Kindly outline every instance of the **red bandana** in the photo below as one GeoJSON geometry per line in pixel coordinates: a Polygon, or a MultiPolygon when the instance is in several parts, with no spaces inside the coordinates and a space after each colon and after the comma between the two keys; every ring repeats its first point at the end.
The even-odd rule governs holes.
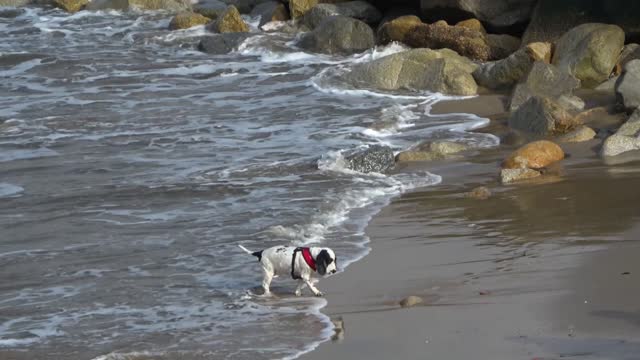
{"type": "Polygon", "coordinates": [[[315,261],[312,256],[309,248],[302,248],[302,252],[301,250],[304,259],[308,266],[314,271],[316,271],[316,266],[315,261]]]}

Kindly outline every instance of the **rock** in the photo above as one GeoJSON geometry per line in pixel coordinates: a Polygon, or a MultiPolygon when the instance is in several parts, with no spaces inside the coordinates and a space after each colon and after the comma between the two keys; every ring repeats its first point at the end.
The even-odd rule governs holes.
{"type": "Polygon", "coordinates": [[[546,167],[553,163],[564,159],[564,152],[558,145],[553,142],[545,140],[540,140],[524,145],[512,153],[508,158],[503,161],[502,166],[503,169],[520,169],[524,168],[533,169],[541,169],[546,167]]]}
{"type": "Polygon", "coordinates": [[[491,49],[488,43],[486,35],[480,31],[474,30],[468,28],[436,24],[419,24],[405,36],[404,42],[411,47],[418,48],[441,49],[446,48],[455,51],[462,56],[468,57],[473,60],[486,61],[491,58],[491,49]]]}
{"type": "MultiPolygon", "coordinates": [[[[32,2],[29,0],[0,0],[0,7],[23,7],[28,5],[32,2]]],[[[8,14],[9,9],[0,9],[0,13],[3,14],[8,14]]],[[[18,16],[14,16],[0,15],[0,18],[13,18],[18,16]]]]}
{"type": "Polygon", "coordinates": [[[386,146],[374,145],[364,150],[345,156],[346,166],[352,170],[363,173],[368,173],[372,172],[383,173],[393,168],[395,165],[394,155],[392,149],[386,146]]]}
{"type": "Polygon", "coordinates": [[[614,68],[624,45],[625,35],[623,30],[619,26],[593,23],[589,23],[575,27],[562,36],[556,44],[552,63],[562,71],[569,73],[581,81],[582,86],[586,88],[593,88],[608,79],[614,68]]]}
{"type": "Polygon", "coordinates": [[[219,33],[249,32],[249,28],[242,18],[238,10],[235,6],[231,5],[213,22],[209,25],[207,27],[208,30],[219,33]]]}
{"type": "Polygon", "coordinates": [[[421,303],[423,303],[423,299],[420,297],[411,295],[404,299],[399,302],[399,305],[404,308],[408,307],[412,307],[421,303]]]}
{"type": "Polygon", "coordinates": [[[405,15],[386,22],[380,27],[377,33],[378,42],[381,44],[387,44],[393,41],[404,42],[406,34],[413,30],[412,29],[423,22],[416,15],[405,15]]]}
{"type": "Polygon", "coordinates": [[[260,3],[266,1],[264,0],[220,0],[223,2],[228,6],[232,5],[233,6],[237,8],[240,13],[245,14],[249,14],[255,6],[256,6],[260,3]]]}
{"type": "Polygon", "coordinates": [[[226,54],[238,49],[239,46],[249,37],[249,33],[224,33],[203,37],[198,44],[198,50],[206,53],[218,55],[226,54]]]}
{"type": "Polygon", "coordinates": [[[86,10],[96,11],[110,9],[123,11],[136,10],[161,10],[176,13],[184,11],[188,11],[189,7],[185,2],[172,0],[93,0],[86,5],[86,10]]]}
{"type": "Polygon", "coordinates": [[[417,90],[424,90],[453,95],[475,95],[477,91],[477,86],[471,74],[477,66],[469,60],[448,49],[437,50],[425,49],[415,49],[394,54],[367,63],[355,65],[350,72],[345,75],[345,79],[356,86],[384,90],[396,90],[400,89],[417,90]]]}
{"type": "Polygon", "coordinates": [[[602,147],[601,155],[604,157],[610,157],[619,155],[631,151],[640,150],[640,139],[638,136],[640,133],[640,110],[636,109],[625,123],[617,130],[615,134],[606,139],[602,147]]]}
{"type": "Polygon", "coordinates": [[[266,24],[273,21],[285,21],[289,20],[289,14],[284,4],[276,1],[267,1],[256,5],[251,12],[252,17],[260,16],[259,28],[266,24]]]}
{"type": "Polygon", "coordinates": [[[347,55],[362,52],[375,46],[375,37],[373,31],[367,24],[362,21],[342,16],[337,16],[324,19],[314,30],[303,35],[298,44],[301,48],[315,52],[329,54],[340,54],[347,55]]]}
{"type": "Polygon", "coordinates": [[[307,12],[311,9],[318,4],[318,0],[289,0],[289,4],[290,16],[293,20],[303,16],[307,12]]]}
{"type": "MultiPolygon", "coordinates": [[[[26,12],[24,9],[10,8],[6,8],[2,9],[0,8],[0,18],[15,18],[22,15],[26,12]]],[[[14,7],[25,6],[30,2],[28,1],[24,1],[24,4],[14,5],[3,5],[3,1],[0,1],[0,7],[4,6],[10,7],[8,6],[14,7]]]]}
{"type": "Polygon", "coordinates": [[[457,153],[468,150],[469,146],[465,144],[449,141],[429,141],[418,146],[414,149],[399,153],[396,157],[396,162],[428,161],[443,159],[448,155],[457,153]]]}
{"type": "Polygon", "coordinates": [[[623,72],[615,86],[616,95],[627,109],[634,109],[640,107],[640,60],[632,60],[625,65],[623,72]]]}
{"type": "Polygon", "coordinates": [[[70,13],[74,13],[83,9],[89,2],[89,0],[54,0],[53,3],[54,6],[66,11],[70,13]]]}
{"type": "Polygon", "coordinates": [[[619,57],[618,64],[621,69],[623,69],[625,65],[629,62],[633,60],[640,59],[640,45],[633,43],[624,46],[622,51],[619,57]]]}
{"type": "Polygon", "coordinates": [[[380,21],[382,15],[379,10],[372,5],[364,1],[350,1],[346,2],[333,4],[327,3],[322,3],[315,6],[303,15],[303,23],[311,29],[313,29],[319,25],[324,19],[333,16],[344,16],[354,18],[369,24],[374,24],[380,21]]]}
{"type": "Polygon", "coordinates": [[[455,24],[455,26],[463,27],[478,31],[485,33],[486,33],[486,31],[482,24],[479,20],[472,18],[473,19],[469,19],[461,21],[455,24]]]}
{"type": "Polygon", "coordinates": [[[467,197],[479,200],[485,200],[489,198],[492,194],[490,190],[486,187],[485,186],[481,186],[473,189],[469,192],[465,194],[467,197]]]}
{"type": "Polygon", "coordinates": [[[578,128],[562,136],[557,139],[558,142],[567,143],[582,142],[592,140],[596,136],[596,132],[592,129],[586,126],[579,126],[578,128]]]}
{"type": "Polygon", "coordinates": [[[195,26],[207,24],[211,20],[203,15],[191,12],[182,12],[173,17],[169,25],[169,30],[187,29],[195,26]]]}
{"type": "Polygon", "coordinates": [[[530,54],[535,61],[540,61],[549,64],[551,63],[553,46],[551,43],[545,42],[534,42],[532,43],[528,43],[526,46],[530,54]]]}
{"type": "Polygon", "coordinates": [[[502,169],[500,175],[500,179],[501,183],[506,184],[526,180],[534,178],[541,176],[541,173],[538,171],[526,168],[522,168],[518,169],[502,169]]]}
{"type": "Polygon", "coordinates": [[[585,107],[585,102],[580,98],[576,96],[570,95],[562,95],[556,99],[556,100],[559,105],[566,110],[571,113],[577,113],[583,111],[585,107]]]}
{"type": "Polygon", "coordinates": [[[489,46],[491,50],[491,60],[497,60],[506,58],[515,52],[520,48],[521,42],[519,38],[509,35],[500,35],[488,34],[487,39],[489,46]]]}
{"type": "Polygon", "coordinates": [[[218,0],[197,0],[192,6],[193,11],[211,19],[215,19],[226,11],[228,5],[218,0]]]}
{"type": "Polygon", "coordinates": [[[558,98],[563,95],[571,95],[574,89],[579,88],[580,82],[572,76],[561,71],[552,65],[537,61],[534,63],[524,83],[517,85],[512,96],[510,107],[512,112],[516,110],[532,96],[547,96],[553,98],[558,98]]]}
{"type": "Polygon", "coordinates": [[[395,158],[395,161],[399,163],[413,162],[422,161],[429,161],[440,160],[444,158],[444,155],[429,151],[408,150],[399,153],[395,158]]]}
{"type": "Polygon", "coordinates": [[[433,152],[445,155],[458,153],[469,149],[469,146],[467,144],[449,141],[433,141],[427,143],[420,146],[420,149],[428,149],[433,152]]]}
{"type": "Polygon", "coordinates": [[[529,44],[513,53],[503,60],[485,63],[480,65],[473,74],[474,78],[478,84],[487,88],[497,90],[510,87],[524,79],[529,73],[538,56],[533,51],[530,46],[535,44],[529,44]]]}
{"type": "Polygon", "coordinates": [[[543,136],[564,134],[576,128],[579,124],[575,122],[575,118],[568,113],[554,100],[545,97],[533,96],[513,113],[510,116],[508,122],[510,127],[514,129],[538,136],[543,136]]]}
{"type": "Polygon", "coordinates": [[[441,12],[446,15],[451,12],[472,14],[477,19],[494,27],[507,27],[512,25],[526,22],[530,17],[534,6],[536,2],[535,0],[440,0],[421,0],[421,10],[425,16],[435,13],[441,12]]]}

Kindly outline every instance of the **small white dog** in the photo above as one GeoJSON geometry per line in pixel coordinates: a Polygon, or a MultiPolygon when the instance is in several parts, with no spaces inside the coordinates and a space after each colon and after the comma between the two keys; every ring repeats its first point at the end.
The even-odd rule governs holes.
{"type": "Polygon", "coordinates": [[[273,278],[282,275],[290,275],[293,279],[298,280],[298,285],[295,291],[295,296],[300,296],[301,292],[306,284],[315,296],[323,296],[323,293],[318,290],[314,285],[311,278],[313,274],[317,272],[321,277],[327,274],[332,274],[337,272],[336,257],[334,252],[330,248],[308,247],[277,246],[265,249],[261,251],[252,252],[241,245],[238,246],[249,254],[257,257],[262,266],[264,277],[263,276],[262,286],[264,290],[264,295],[270,295],[270,284],[273,278]]]}

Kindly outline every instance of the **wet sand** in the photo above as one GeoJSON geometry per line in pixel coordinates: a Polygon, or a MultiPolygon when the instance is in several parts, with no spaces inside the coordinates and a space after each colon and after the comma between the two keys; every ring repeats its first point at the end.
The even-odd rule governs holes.
{"type": "Polygon", "coordinates": [[[320,282],[329,304],[323,311],[335,319],[341,319],[345,327],[334,340],[321,345],[303,359],[640,359],[640,261],[640,162],[607,167],[595,154],[600,143],[597,139],[586,143],[561,146],[571,155],[556,172],[532,183],[504,186],[497,183],[499,163],[509,151],[508,147],[475,153],[465,159],[410,165],[423,166],[444,177],[441,185],[406,194],[381,211],[370,223],[367,232],[371,240],[371,253],[342,273],[320,282]],[[487,200],[476,200],[464,195],[478,185],[488,186],[494,194],[487,200]],[[400,308],[397,302],[409,295],[420,295],[425,302],[412,308],[400,308]]]}

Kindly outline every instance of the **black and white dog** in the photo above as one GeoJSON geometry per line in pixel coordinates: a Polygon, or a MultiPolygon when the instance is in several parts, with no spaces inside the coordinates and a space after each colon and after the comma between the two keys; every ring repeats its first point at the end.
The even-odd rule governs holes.
{"type": "Polygon", "coordinates": [[[320,276],[337,273],[336,257],[334,252],[330,248],[308,247],[277,246],[265,249],[261,251],[252,252],[241,245],[238,246],[249,254],[257,257],[262,266],[263,276],[262,286],[264,290],[264,295],[270,295],[270,284],[273,278],[282,275],[290,275],[293,279],[298,280],[298,285],[295,291],[295,296],[300,296],[301,292],[306,284],[315,296],[323,296],[323,293],[318,290],[314,285],[312,281],[312,275],[317,272],[320,276]]]}

